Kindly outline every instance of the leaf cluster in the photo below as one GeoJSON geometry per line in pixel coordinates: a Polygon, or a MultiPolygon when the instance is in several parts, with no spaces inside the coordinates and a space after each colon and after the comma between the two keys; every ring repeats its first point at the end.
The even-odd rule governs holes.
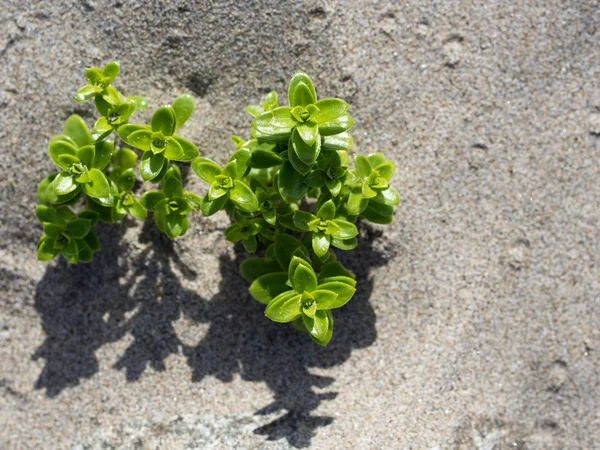
{"type": "Polygon", "coordinates": [[[112,85],[119,71],[119,63],[113,62],[102,68],[86,68],[87,84],[77,91],[76,101],[93,101],[100,116],[90,131],[82,118],[74,114],[66,120],[63,133],[50,139],[48,153],[58,169],[39,183],[36,214],[45,231],[37,246],[40,260],[50,260],[60,253],[69,263],[90,262],[101,246],[93,228],[99,221],[113,223],[128,217],[144,219],[151,214],[158,228],[172,239],[184,235],[189,227],[189,212],[199,211],[207,217],[224,210],[231,220],[224,237],[231,242],[242,242],[247,252],[259,255],[245,259],[240,268],[243,277],[251,283],[249,291],[253,298],[266,305],[265,315],[275,322],[290,322],[320,345],[327,345],[333,334],[333,309],[341,307],[351,299],[356,289],[356,277],[338,261],[333,249],[351,250],[356,247],[359,234],[356,224],[359,217],[376,224],[390,224],[399,194],[390,184],[396,165],[379,153],[349,157],[354,143],[349,131],[354,124],[347,102],[337,98],[318,99],[312,80],[304,72],[296,72],[288,85],[288,106],[280,106],[277,92],[270,92],[260,105],[250,105],[245,109],[252,117],[248,139],[232,136],[235,149],[224,165],[202,156],[194,144],[180,135],[180,128],[193,113],[194,103],[192,96],[184,95],[155,111],[149,124],[131,122],[132,114],[148,105],[141,96],[125,96],[112,85]],[[179,166],[190,162],[192,170],[208,187],[202,196],[184,189],[179,166]],[[142,182],[155,183],[155,187],[140,193],[142,182]]]}

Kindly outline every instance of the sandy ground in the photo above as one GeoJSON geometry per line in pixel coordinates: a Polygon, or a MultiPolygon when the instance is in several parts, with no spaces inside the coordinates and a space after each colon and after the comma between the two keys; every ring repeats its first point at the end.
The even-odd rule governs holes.
{"type": "MultiPolygon", "coordinates": [[[[0,11],[0,170],[0,448],[146,449],[290,449],[588,449],[599,448],[600,262],[600,4],[595,0],[366,2],[278,1],[39,1],[5,0],[0,11]],[[69,267],[62,261],[37,262],[34,248],[41,229],[33,214],[36,184],[53,168],[46,152],[47,141],[75,111],[92,124],[92,106],[72,101],[85,67],[119,59],[123,68],[118,84],[127,94],[146,93],[152,108],[188,91],[196,97],[198,109],[181,133],[196,142],[204,154],[222,163],[232,150],[229,135],[248,132],[244,108],[273,88],[283,93],[288,79],[297,68],[312,74],[320,95],[344,97],[352,106],[356,151],[383,151],[399,165],[395,183],[403,199],[392,226],[363,228],[360,249],[342,258],[358,276],[360,289],[350,304],[337,314],[334,341],[324,350],[263,317],[261,306],[250,299],[236,266],[244,256],[221,237],[227,219],[196,217],[187,235],[173,244],[158,234],[150,222],[100,227],[103,248],[92,265],[69,267]]],[[[187,189],[203,192],[204,186],[192,175],[187,189]]]]}

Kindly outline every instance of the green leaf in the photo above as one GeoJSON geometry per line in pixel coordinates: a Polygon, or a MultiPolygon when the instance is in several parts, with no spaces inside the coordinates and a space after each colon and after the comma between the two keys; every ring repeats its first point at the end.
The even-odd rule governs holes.
{"type": "Polygon", "coordinates": [[[333,197],[337,197],[341,191],[342,187],[342,183],[339,179],[335,180],[331,180],[327,179],[325,183],[327,188],[333,197]]]}
{"type": "Polygon", "coordinates": [[[99,251],[101,247],[100,242],[96,234],[92,229],[83,239],[91,250],[94,252],[99,251]]]}
{"type": "Polygon", "coordinates": [[[361,154],[357,154],[355,157],[355,166],[357,175],[361,178],[368,178],[372,171],[372,168],[368,159],[368,158],[361,154]]]}
{"type": "Polygon", "coordinates": [[[255,279],[250,286],[249,291],[252,297],[256,300],[264,304],[268,304],[273,299],[280,294],[290,290],[289,286],[286,283],[288,279],[288,276],[286,272],[276,272],[263,275],[255,279]]]}
{"type": "Polygon", "coordinates": [[[203,200],[201,209],[204,216],[210,216],[216,213],[224,208],[228,200],[228,196],[222,196],[211,201],[207,193],[203,200]]]}
{"type": "Polygon", "coordinates": [[[356,289],[352,286],[348,284],[337,281],[320,284],[317,286],[317,290],[324,290],[331,291],[337,294],[336,298],[329,306],[330,309],[341,307],[347,303],[355,293],[356,289]]]}
{"type": "MultiPolygon", "coordinates": [[[[94,159],[95,153],[95,149],[93,145],[86,145],[88,146],[81,147],[77,149],[76,158],[83,162],[86,167],[91,168],[94,159]]],[[[79,162],[72,159],[72,163],[79,162]]],[[[70,159],[70,155],[66,155],[70,159]]],[[[63,161],[65,159],[60,159],[63,161]]]]}
{"type": "Polygon", "coordinates": [[[36,205],[36,216],[40,222],[44,223],[45,222],[54,223],[65,226],[65,220],[55,209],[48,207],[44,205],[36,205]]]}
{"type": "Polygon", "coordinates": [[[220,166],[213,162],[205,158],[200,157],[195,159],[192,163],[192,168],[195,173],[204,181],[208,183],[214,183],[217,176],[222,174],[222,170],[220,166]]]}
{"type": "Polygon", "coordinates": [[[342,133],[348,130],[353,126],[354,122],[351,116],[347,112],[336,119],[328,122],[323,123],[319,123],[319,132],[321,136],[330,136],[342,133]]]}
{"type": "Polygon", "coordinates": [[[309,231],[309,227],[308,223],[318,218],[311,213],[301,210],[296,210],[293,217],[294,225],[299,229],[303,231],[309,231]]]}
{"type": "Polygon", "coordinates": [[[67,172],[62,172],[57,175],[52,184],[53,193],[58,196],[68,194],[74,191],[78,188],[78,184],[74,181],[71,175],[67,172]]]}
{"type": "Polygon", "coordinates": [[[123,171],[135,167],[137,159],[137,154],[132,150],[126,147],[123,147],[115,152],[114,153],[112,159],[113,166],[116,170],[123,171]]]}
{"type": "Polygon", "coordinates": [[[83,263],[90,263],[93,259],[93,252],[84,240],[78,239],[76,243],[78,248],[78,255],[77,253],[78,262],[83,263]]]}
{"type": "Polygon", "coordinates": [[[93,168],[89,170],[90,182],[83,185],[84,192],[88,195],[92,197],[98,198],[102,198],[109,197],[110,193],[110,187],[107,179],[103,173],[97,169],[93,168]]]}
{"type": "Polygon", "coordinates": [[[297,122],[293,118],[291,112],[292,108],[288,106],[284,106],[273,109],[269,112],[265,114],[265,118],[256,122],[262,124],[264,119],[265,121],[268,116],[268,124],[274,127],[290,129],[296,126],[297,122]]]}
{"type": "Polygon", "coordinates": [[[373,223],[382,224],[390,224],[393,220],[393,207],[372,200],[369,201],[367,206],[360,214],[360,216],[373,223]]]}
{"type": "Polygon", "coordinates": [[[99,81],[103,78],[103,74],[101,70],[100,69],[95,67],[90,67],[92,68],[86,68],[85,71],[86,78],[89,84],[93,85],[99,81]]]}
{"type": "Polygon", "coordinates": [[[280,194],[285,201],[289,203],[297,203],[307,192],[307,187],[304,183],[304,176],[296,171],[293,167],[291,163],[288,161],[282,165],[277,178],[277,183],[280,194]]]}
{"type": "MultiPolygon", "coordinates": [[[[396,169],[396,164],[392,161],[386,161],[376,166],[372,166],[376,168],[374,169],[380,174],[378,175],[382,177],[387,181],[389,181],[392,177],[396,169]]],[[[369,161],[371,160],[368,157],[369,161]]]]}
{"type": "Polygon", "coordinates": [[[333,238],[331,241],[331,245],[342,250],[351,250],[357,247],[357,241],[356,237],[353,238],[345,239],[333,238]]]}
{"type": "Polygon", "coordinates": [[[319,157],[321,143],[320,139],[317,139],[311,144],[306,143],[300,136],[298,129],[294,129],[292,133],[292,137],[291,141],[293,150],[300,159],[306,164],[310,164],[317,160],[318,155],[319,157]]]}
{"type": "Polygon", "coordinates": [[[120,63],[116,61],[114,61],[105,65],[102,72],[103,77],[107,77],[110,81],[114,80],[118,74],[120,69],[120,63]]]}
{"type": "Polygon", "coordinates": [[[241,149],[232,154],[233,155],[229,158],[228,165],[235,161],[236,167],[235,175],[231,178],[238,179],[242,178],[245,174],[247,170],[251,156],[251,153],[245,149],[241,149]]]}
{"type": "Polygon", "coordinates": [[[311,171],[304,181],[308,186],[315,188],[319,188],[325,185],[326,178],[325,177],[325,171],[319,169],[311,171]]]}
{"type": "Polygon", "coordinates": [[[180,161],[190,161],[197,157],[200,153],[196,146],[191,142],[181,137],[177,136],[172,137],[178,142],[181,147],[183,151],[183,156],[176,158],[172,158],[180,161]]]}
{"type": "Polygon", "coordinates": [[[113,131],[113,127],[108,121],[106,117],[102,116],[96,122],[93,128],[92,133],[92,139],[95,141],[100,141],[104,139],[110,135],[113,131]]]}
{"type": "Polygon", "coordinates": [[[144,151],[147,151],[151,149],[152,139],[152,131],[145,129],[141,129],[128,135],[126,142],[134,147],[144,151]]]}
{"type": "Polygon", "coordinates": [[[248,253],[255,253],[257,249],[257,240],[255,235],[251,235],[249,236],[243,240],[243,243],[244,247],[248,253]]]}
{"type": "Polygon", "coordinates": [[[253,118],[257,117],[262,114],[265,110],[264,109],[261,105],[249,105],[245,107],[245,111],[249,113],[253,118]]]}
{"type": "Polygon", "coordinates": [[[328,200],[320,207],[317,213],[317,217],[323,219],[327,220],[331,220],[335,217],[336,209],[334,202],[332,200],[328,200]]]}
{"type": "Polygon", "coordinates": [[[338,118],[342,115],[347,111],[349,105],[344,101],[340,99],[336,98],[328,98],[317,101],[314,105],[319,109],[311,118],[317,121],[319,124],[329,122],[338,118]]]}
{"type": "Polygon", "coordinates": [[[316,122],[308,122],[306,123],[298,124],[297,128],[298,134],[305,143],[310,146],[313,145],[316,140],[320,137],[318,132],[318,128],[316,122]]]}
{"type": "Polygon", "coordinates": [[[240,272],[243,278],[248,282],[252,282],[264,275],[276,272],[280,272],[282,268],[276,260],[271,260],[264,258],[254,257],[252,258],[248,258],[243,261],[240,266],[240,272]]]}
{"type": "Polygon", "coordinates": [[[306,315],[302,316],[304,324],[311,335],[315,338],[319,340],[323,340],[326,336],[329,328],[329,318],[327,314],[324,310],[316,310],[314,318],[311,318],[306,315]]]}
{"type": "Polygon", "coordinates": [[[332,337],[333,331],[333,316],[330,310],[324,310],[327,316],[328,322],[328,329],[323,339],[317,339],[314,335],[310,335],[314,342],[320,345],[325,346],[329,343],[332,337]]]}
{"type": "Polygon", "coordinates": [[[164,221],[164,228],[165,232],[170,239],[174,239],[182,234],[184,230],[184,223],[186,216],[175,213],[170,213],[165,216],[164,221]]]}
{"type": "Polygon", "coordinates": [[[158,176],[163,168],[166,162],[165,157],[161,154],[156,154],[156,155],[151,152],[145,152],[142,156],[140,164],[140,172],[141,176],[144,181],[148,181],[158,176]]]}
{"type": "Polygon", "coordinates": [[[65,123],[64,128],[64,134],[72,138],[77,144],[80,147],[88,145],[92,143],[92,138],[87,126],[82,118],[78,114],[74,114],[69,117],[65,123]]]}
{"type": "Polygon", "coordinates": [[[302,255],[297,249],[295,251],[289,264],[287,276],[291,283],[294,278],[294,275],[299,265],[304,265],[311,270],[313,270],[310,262],[306,258],[308,257],[302,255]]]}
{"type": "Polygon", "coordinates": [[[350,150],[353,146],[353,139],[351,135],[347,132],[343,132],[330,136],[323,136],[321,141],[321,145],[322,149],[327,150],[350,150]]]}
{"type": "Polygon", "coordinates": [[[146,99],[144,97],[136,95],[132,95],[127,97],[127,102],[132,104],[135,111],[147,109],[146,108],[148,107],[148,103],[146,99]]]}
{"type": "Polygon", "coordinates": [[[84,102],[88,100],[96,95],[96,90],[93,86],[89,85],[86,85],[78,90],[76,94],[75,99],[77,102],[84,102]]]}
{"type": "Polygon", "coordinates": [[[304,106],[316,103],[316,92],[312,81],[308,75],[301,71],[297,71],[290,81],[288,89],[288,95],[289,105],[292,107],[299,105],[304,106]],[[296,100],[296,89],[300,83],[304,84],[308,91],[308,93],[303,89],[298,93],[298,97],[296,100]]]}
{"type": "Polygon", "coordinates": [[[72,237],[76,239],[80,239],[87,235],[91,229],[91,223],[89,220],[78,218],[67,223],[66,228],[69,233],[72,237]]]}
{"type": "Polygon", "coordinates": [[[295,252],[299,249],[302,249],[303,253],[306,253],[306,249],[302,243],[291,235],[285,234],[278,234],[275,239],[274,246],[275,258],[282,268],[288,268],[295,252]]]}
{"type": "Polygon", "coordinates": [[[317,280],[316,275],[313,269],[303,264],[298,264],[298,265],[294,273],[293,279],[291,280],[294,288],[300,294],[306,291],[310,293],[316,289],[317,284],[317,280]]]}
{"type": "Polygon", "coordinates": [[[63,195],[58,195],[54,193],[53,186],[53,182],[58,174],[56,173],[47,177],[39,184],[37,192],[38,199],[41,203],[48,204],[62,204],[67,203],[71,204],[76,201],[81,193],[81,189],[79,186],[74,190],[67,194],[63,195]]]}
{"type": "Polygon", "coordinates": [[[180,160],[184,157],[184,153],[183,149],[177,139],[171,138],[167,138],[165,145],[163,153],[166,159],[173,160],[180,160]]]}
{"type": "Polygon", "coordinates": [[[318,232],[316,233],[312,233],[312,244],[313,250],[318,257],[324,256],[327,252],[329,248],[330,244],[330,236],[329,236],[322,232],[318,232]]]}
{"type": "Polygon", "coordinates": [[[45,236],[41,238],[41,239],[38,245],[37,251],[38,259],[41,261],[49,261],[53,259],[61,250],[55,248],[55,240],[51,238],[45,236]]]}
{"type": "Polygon", "coordinates": [[[372,167],[376,167],[386,162],[386,160],[385,155],[381,152],[377,152],[375,153],[370,154],[366,157],[368,158],[370,162],[372,167]]]}
{"type": "Polygon", "coordinates": [[[188,120],[192,113],[194,109],[194,100],[192,96],[188,94],[184,94],[176,98],[172,104],[172,107],[175,114],[176,122],[176,129],[180,127],[188,120]]]}
{"type": "Polygon", "coordinates": [[[253,212],[259,209],[258,201],[255,195],[252,191],[246,184],[239,180],[235,180],[233,188],[229,192],[229,197],[234,204],[244,211],[253,212]]]}
{"type": "Polygon", "coordinates": [[[140,203],[148,210],[153,211],[156,209],[156,205],[165,199],[165,196],[163,192],[158,190],[150,190],[143,194],[140,199],[140,203]]]}
{"type": "Polygon", "coordinates": [[[68,168],[64,163],[59,160],[60,156],[65,155],[75,156],[77,152],[77,148],[69,143],[65,141],[54,140],[50,142],[48,150],[51,158],[57,165],[63,169],[67,170],[68,168]]]}
{"type": "Polygon", "coordinates": [[[91,165],[91,167],[100,170],[104,170],[108,165],[110,161],[113,154],[114,148],[114,142],[105,140],[96,143],[94,147],[95,148],[94,155],[91,165]]]}
{"type": "Polygon", "coordinates": [[[151,121],[152,132],[162,132],[164,136],[170,136],[174,133],[176,126],[176,120],[175,113],[172,107],[164,106],[165,107],[158,108],[154,114],[151,121]]]}
{"type": "Polygon", "coordinates": [[[118,127],[117,133],[122,140],[131,145],[129,138],[130,135],[137,131],[144,130],[148,132],[150,137],[152,133],[148,126],[144,125],[132,124],[125,124],[118,127]]]}
{"type": "Polygon", "coordinates": [[[271,151],[258,149],[251,153],[249,163],[251,167],[256,168],[267,168],[279,165],[283,163],[283,160],[278,155],[271,151]]]}
{"type": "Polygon", "coordinates": [[[224,233],[225,237],[226,240],[233,243],[238,242],[245,238],[243,233],[242,233],[240,224],[232,224],[226,229],[224,233]]]}
{"type": "Polygon", "coordinates": [[[174,176],[167,176],[164,181],[164,185],[163,190],[167,198],[171,198],[182,197],[183,193],[183,189],[182,186],[181,181],[178,177],[174,176]]]}
{"type": "Polygon", "coordinates": [[[330,307],[335,301],[337,297],[337,293],[327,290],[321,290],[317,289],[312,292],[313,297],[314,297],[317,304],[317,310],[329,309],[330,307]]]}
{"type": "Polygon", "coordinates": [[[46,223],[43,223],[43,229],[45,234],[49,237],[54,239],[58,238],[61,233],[65,230],[65,226],[60,224],[48,222],[44,222],[46,223]]]}
{"type": "Polygon", "coordinates": [[[301,315],[301,296],[293,291],[287,291],[274,298],[268,305],[265,311],[265,315],[273,321],[283,323],[290,322],[301,315]]]}
{"type": "Polygon", "coordinates": [[[400,202],[400,198],[399,194],[396,189],[391,186],[380,191],[379,193],[383,199],[383,203],[390,206],[397,206],[400,202]]]}
{"type": "Polygon", "coordinates": [[[222,172],[223,175],[235,180],[237,177],[237,162],[234,160],[228,162],[223,169],[222,172]]]}
{"type": "Polygon", "coordinates": [[[290,162],[295,170],[302,175],[306,175],[310,172],[312,167],[313,167],[314,163],[306,163],[301,160],[293,149],[291,149],[286,152],[290,162]]]}
{"type": "Polygon", "coordinates": [[[344,220],[336,219],[332,221],[339,227],[336,231],[332,233],[332,236],[339,239],[349,239],[354,237],[358,235],[358,230],[354,224],[344,220]]]}

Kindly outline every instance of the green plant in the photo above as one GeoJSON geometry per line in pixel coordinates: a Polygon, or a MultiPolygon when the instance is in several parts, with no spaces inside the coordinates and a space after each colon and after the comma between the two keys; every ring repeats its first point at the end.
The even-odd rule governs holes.
{"type": "Polygon", "coordinates": [[[183,190],[178,166],[172,161],[191,161],[200,154],[194,144],[175,134],[190,116],[194,108],[193,98],[188,95],[179,96],[172,104],[156,109],[149,126],[128,122],[134,112],[147,107],[146,99],[139,96],[125,96],[111,84],[119,72],[119,63],[111,62],[103,68],[86,68],[87,85],[77,91],[75,100],[79,102],[93,100],[100,117],[90,131],[81,116],[71,115],[65,123],[63,134],[51,137],[48,148],[49,155],[59,170],[42,180],[38,188],[38,199],[41,204],[36,207],[36,215],[43,225],[44,233],[38,244],[38,258],[49,261],[60,253],[69,263],[90,262],[100,245],[93,228],[98,221],[114,223],[128,216],[144,220],[151,210],[158,228],[172,238],[185,234],[188,224],[187,214],[192,210],[201,208],[201,198],[183,190]],[[116,133],[122,142],[143,151],[138,170],[142,180],[159,183],[160,190],[150,190],[139,198],[135,196],[137,152],[124,146],[115,150],[115,142],[109,138],[116,133]]]}
{"type": "Polygon", "coordinates": [[[355,224],[359,217],[378,224],[389,224],[393,217],[393,209],[399,202],[399,194],[389,183],[396,166],[381,154],[355,155],[353,168],[348,153],[354,142],[348,131],[354,124],[345,101],[335,98],[318,99],[312,81],[304,72],[296,72],[288,87],[289,106],[279,106],[277,92],[269,93],[261,105],[250,105],[245,110],[253,117],[248,140],[233,135],[235,150],[224,166],[199,155],[196,145],[176,134],[194,110],[193,98],[186,95],[179,97],[171,104],[157,109],[149,125],[129,123],[134,111],[147,107],[146,101],[140,96],[126,97],[111,85],[119,70],[118,63],[111,63],[103,68],[86,69],[88,84],[78,91],[76,101],[93,99],[100,116],[91,133],[80,116],[70,116],[65,125],[63,134],[50,139],[49,154],[60,170],[44,179],[38,189],[37,217],[43,223],[44,233],[38,245],[38,258],[48,261],[60,253],[71,263],[89,262],[100,246],[93,229],[97,221],[115,222],[128,216],[143,219],[152,211],[157,227],[172,239],[184,234],[188,228],[188,214],[196,209],[206,216],[225,210],[232,222],[225,232],[225,239],[242,243],[247,252],[261,255],[247,258],[240,266],[242,276],[251,283],[249,291],[253,298],[266,305],[265,315],[276,322],[290,322],[320,345],[327,345],[333,334],[333,310],[346,304],[356,292],[355,276],[339,262],[332,248],[350,250],[356,248],[359,232],[355,224]],[[190,162],[193,170],[209,187],[203,197],[183,189],[180,172],[176,162],[190,162]],[[124,143],[142,152],[139,167],[140,179],[158,184],[159,189],[148,190],[138,198],[135,167],[139,155],[124,143]],[[114,132],[122,140],[117,150],[109,138],[114,132]]]}

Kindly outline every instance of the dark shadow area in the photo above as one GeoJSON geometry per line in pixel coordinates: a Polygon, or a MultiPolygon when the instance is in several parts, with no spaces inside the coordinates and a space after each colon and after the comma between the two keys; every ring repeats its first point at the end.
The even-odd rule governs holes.
{"type": "Polygon", "coordinates": [[[328,347],[319,347],[306,336],[295,331],[291,325],[274,323],[264,317],[264,307],[248,295],[248,283],[239,276],[238,266],[247,255],[241,247],[235,246],[235,260],[226,254],[220,258],[221,281],[218,294],[207,300],[183,286],[174,268],[186,278],[195,279],[196,274],[181,262],[172,241],[158,231],[152,220],[146,220],[139,240],[146,248],[135,258],[123,258],[127,250],[121,240],[127,226],[100,226],[99,233],[103,246],[92,264],[69,266],[63,261],[48,269],[37,287],[35,306],[41,317],[46,339],[32,357],[46,360],[35,388],[44,389],[49,397],[55,397],[64,389],[78,384],[81,379],[93,376],[98,371],[97,348],[131,334],[134,339],[114,367],[124,371],[128,381],[138,380],[148,366],[158,371],[165,370],[164,360],[172,353],[183,353],[192,369],[192,380],[196,382],[210,375],[228,383],[237,372],[245,381],[264,382],[276,394],[273,402],[255,413],[261,415],[284,413],[278,419],[254,431],[270,440],[287,439],[290,444],[299,448],[307,447],[318,428],[331,424],[334,418],[314,415],[313,411],[324,401],[336,398],[336,392],[316,393],[313,388],[323,389],[334,382],[333,378],[312,374],[309,368],[326,368],[345,363],[354,349],[370,346],[376,338],[375,314],[368,301],[374,285],[368,274],[372,268],[385,264],[391,255],[384,249],[373,248],[383,242],[382,233],[362,224],[360,245],[351,255],[339,252],[340,260],[357,275],[357,293],[346,306],[334,312],[334,336],[328,347]],[[209,324],[208,332],[198,345],[190,347],[178,338],[172,324],[183,315],[193,321],[209,324]]]}

